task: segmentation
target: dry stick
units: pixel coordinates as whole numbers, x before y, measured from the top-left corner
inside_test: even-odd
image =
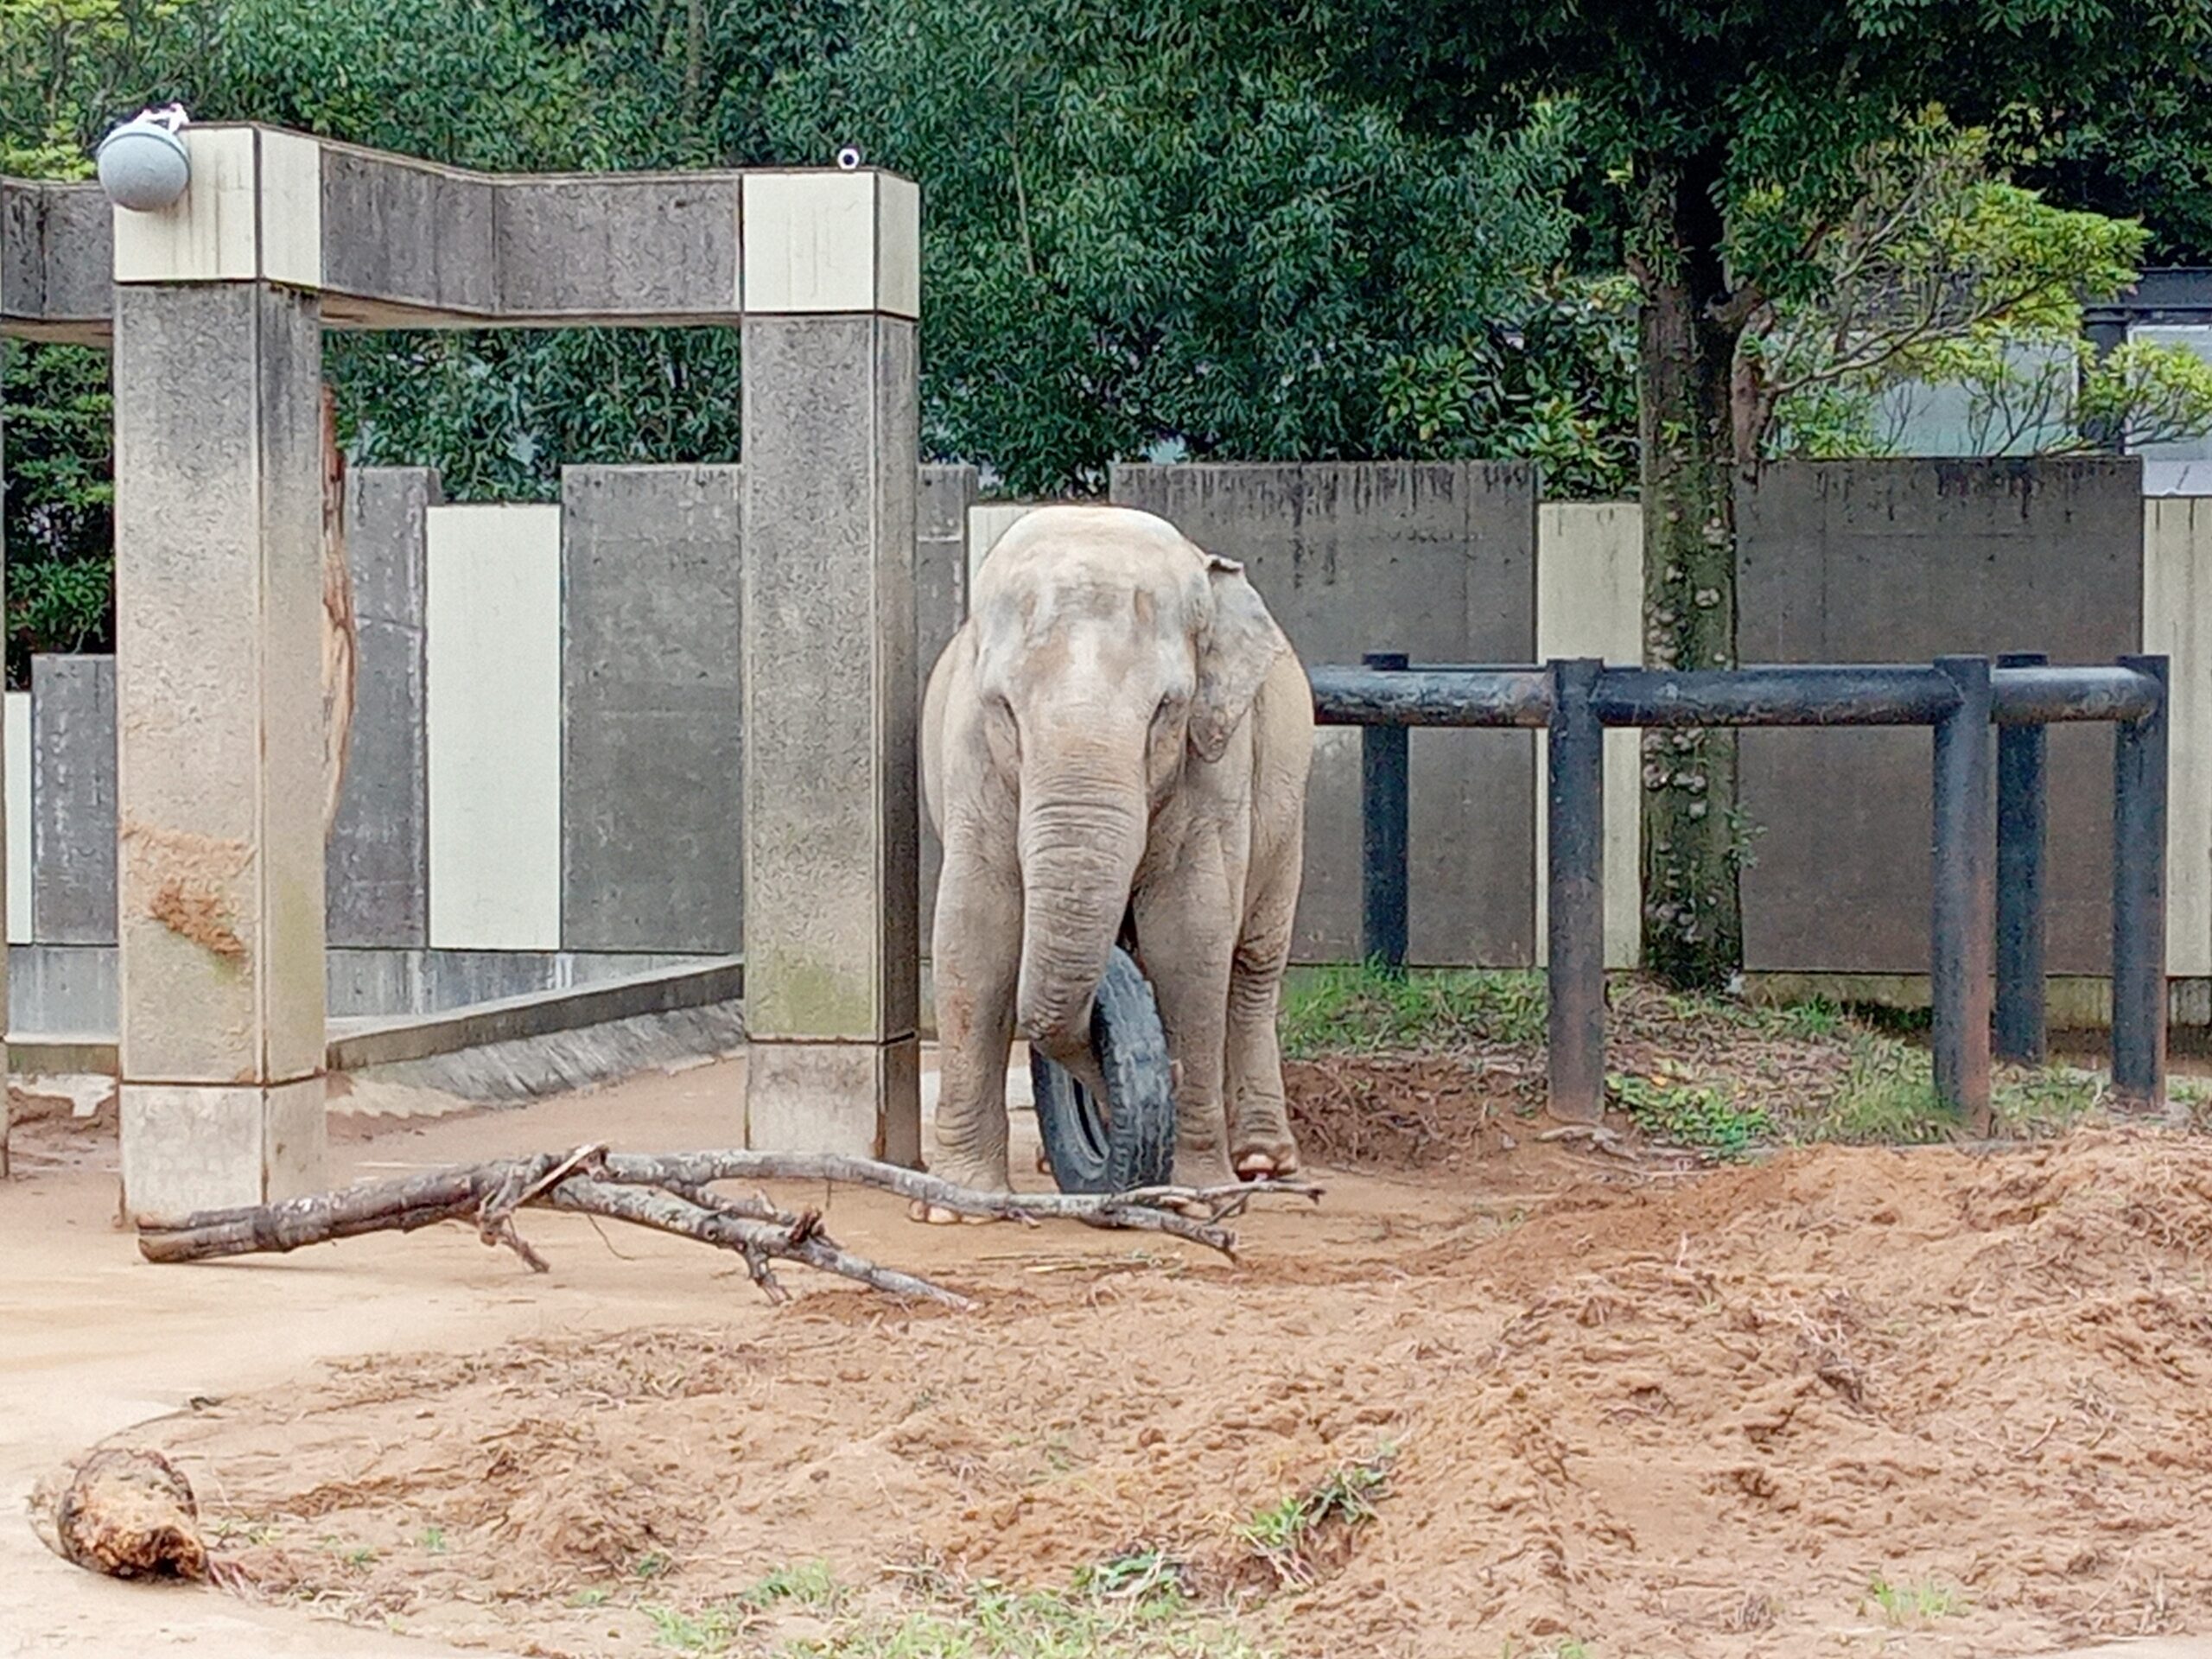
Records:
[[[789,1259],[858,1281],[890,1294],[927,1299],[964,1311],[975,1306],[968,1298],[919,1278],[882,1268],[835,1246],[814,1234],[810,1218],[801,1217],[798,1226],[785,1228],[718,1212],[639,1185],[572,1176],[553,1187],[549,1195],[553,1206],[632,1222],[735,1251],[753,1263],[757,1257]],[[772,1276],[765,1280],[756,1266],[753,1276],[774,1294]]]
[[[1010,1220],[1072,1219],[1103,1228],[1158,1231],[1198,1243],[1236,1259],[1236,1236],[1224,1229],[1173,1212],[1163,1205],[1202,1200],[1203,1190],[1161,1186],[1135,1195],[989,1192],[967,1188],[917,1171],[863,1159],[829,1154],[721,1150],[663,1155],[609,1153],[603,1161],[607,1179],[651,1185],[699,1187],[719,1181],[751,1180],[818,1181],[868,1186],[963,1214]]]

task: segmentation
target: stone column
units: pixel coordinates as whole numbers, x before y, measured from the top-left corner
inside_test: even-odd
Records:
[[[325,892],[320,666],[322,456],[320,429],[321,315],[303,262],[314,246],[314,145],[280,134],[219,130],[194,136],[194,181],[182,203],[162,215],[117,214],[113,360],[116,442],[119,1014],[124,1211],[130,1215],[270,1201],[324,1185]]]
[[[918,190],[911,181],[875,172],[748,174],[743,189],[743,763],[748,1145],[765,1149],[831,1151],[918,1162],[917,808],[914,575],[918,473]]]

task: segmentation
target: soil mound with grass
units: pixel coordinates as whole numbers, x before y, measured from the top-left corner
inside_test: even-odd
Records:
[[[729,1327],[537,1341],[469,1357],[379,1357],[132,1432],[192,1478],[223,1581],[428,1634],[552,1656],[695,1652],[1022,1654],[1782,1656],[1939,1640],[1955,1656],[2020,1654],[2094,1637],[2212,1628],[2212,1142],[2163,1130],[2102,1128],[1999,1154],[1821,1147],[1699,1174],[1535,1144],[1468,1153],[1452,1173],[1338,1181],[1319,1212],[1255,1217],[1241,1268],[1087,1236],[907,1228],[887,1214],[852,1239],[984,1296],[979,1314],[907,1312],[843,1287],[811,1287],[791,1308],[734,1307]]]

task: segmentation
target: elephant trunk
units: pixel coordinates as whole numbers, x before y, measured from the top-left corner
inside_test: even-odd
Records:
[[[1070,784],[1063,779],[1039,792],[1024,787],[1020,840],[1025,899],[1024,931],[1018,993],[1018,1017],[1020,1033],[1050,1057],[1065,1064],[1089,1051],[1092,1005],[1117,937],[1145,841],[1147,819],[1141,782]]]

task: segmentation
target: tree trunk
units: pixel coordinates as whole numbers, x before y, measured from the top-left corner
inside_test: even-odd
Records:
[[[1718,154],[1695,156],[1652,194],[1647,212],[1639,341],[1641,468],[1647,665],[1717,670],[1736,664],[1736,544],[1732,383],[1737,329],[1716,320],[1713,308],[1728,293],[1722,264]],[[1742,966],[1735,741],[1729,731],[1647,732],[1643,738],[1643,959],[1647,968],[1678,988],[1715,988],[1726,985]]]

